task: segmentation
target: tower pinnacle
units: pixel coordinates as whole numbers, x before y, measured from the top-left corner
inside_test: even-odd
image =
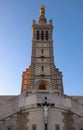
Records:
[[[45,14],[45,6],[41,6],[40,9],[40,16],[44,16]]]
[[[47,22],[47,21],[45,17],[45,6],[42,5],[40,8],[40,16],[38,20],[38,22],[39,24],[43,24]]]

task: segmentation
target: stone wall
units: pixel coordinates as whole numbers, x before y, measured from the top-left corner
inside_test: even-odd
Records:
[[[4,98],[4,97],[1,97],[1,101],[2,101],[6,103],[3,103],[2,105],[0,105],[0,120],[4,119],[4,118],[6,118],[16,113],[19,111],[18,102],[19,102],[19,96],[11,96],[11,98],[7,98],[7,97]],[[6,99],[5,99],[6,98]]]
[[[42,92],[38,93],[39,92],[35,91],[34,92],[29,94],[28,96],[22,95],[15,97],[11,98],[10,100],[5,100],[4,98],[0,98],[7,102],[1,106],[0,107],[0,130],[9,130],[10,127],[10,130],[32,130],[34,126],[36,130],[41,130],[45,128],[44,123],[44,110],[42,106],[41,105],[39,106],[36,104],[41,103],[39,104],[44,103],[44,100],[45,96],[47,97],[48,101],[49,104],[53,103],[56,105],[53,107],[49,107],[48,114],[48,130],[57,130],[55,129],[57,125],[60,130],[79,130],[83,129],[83,105],[79,103],[71,97],[64,95],[65,96],[60,96],[56,95],[54,91],[46,93],[44,92],[43,94]]]
[[[0,130],[10,130],[8,129],[13,130],[18,130],[18,125],[17,118],[17,114],[15,114],[10,116],[6,118],[5,118],[2,120],[0,120]]]

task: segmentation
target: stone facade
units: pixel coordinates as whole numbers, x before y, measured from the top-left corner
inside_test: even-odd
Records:
[[[45,10],[44,6],[41,6],[40,11],[40,16],[37,23],[35,22],[37,21],[33,20],[32,31],[33,38],[32,39],[32,52],[31,63],[30,67],[26,69],[27,70],[23,72],[22,79],[22,83],[21,94],[17,96],[0,96],[0,130],[83,130],[83,97],[79,96],[69,96],[65,95],[63,90],[62,73],[56,67],[54,64],[53,48],[52,31],[53,27],[51,19],[48,23],[45,17]]]
[[[57,94],[62,95],[63,95],[63,87],[62,78],[62,74],[55,66],[54,62],[53,47],[53,43],[52,34],[53,28],[52,21],[51,19],[48,23],[45,17],[45,9],[43,6],[40,10],[40,16],[37,23],[34,19],[33,21],[32,28],[32,52],[31,63],[31,67],[28,69],[23,73],[22,86],[22,94],[25,91],[35,89],[40,90],[48,90],[52,89],[56,91]],[[29,72],[29,76],[28,74]]]
[[[21,93],[23,93],[27,90],[30,89],[30,77],[31,67],[29,67],[29,69],[28,67],[24,73],[23,71],[22,78],[22,84]]]
[[[48,100],[48,103],[52,103],[56,104],[54,106],[50,106],[48,112],[48,130],[53,129],[51,130],[55,130],[56,126],[58,126],[60,130],[65,130],[63,129],[70,130],[81,130],[83,127],[83,105],[78,102],[71,97],[65,96],[67,95],[61,96],[55,94],[57,93],[48,90],[47,92],[42,92],[42,93],[38,91],[33,92],[29,91],[28,96],[22,95],[20,95],[15,99],[15,97],[13,97],[14,99],[12,99],[5,104],[1,110],[1,105],[0,108],[0,129],[7,130],[11,129],[9,130],[27,130],[27,129],[31,130],[33,126],[37,128],[35,129],[44,129],[44,110],[42,106],[38,106],[38,103],[42,104],[44,101],[44,97],[46,96]],[[10,101],[13,100],[12,102]]]

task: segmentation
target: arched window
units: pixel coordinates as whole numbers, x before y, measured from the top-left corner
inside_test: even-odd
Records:
[[[41,51],[43,55],[44,51],[44,50],[42,49]]]
[[[48,30],[47,32],[46,30],[45,35],[46,40],[48,40]]]
[[[41,90],[46,90],[47,88],[46,84],[44,83],[40,83],[38,87],[40,91]]]
[[[44,31],[41,31],[41,40],[44,40]]]
[[[42,66],[42,71],[44,71],[44,66]]]
[[[40,35],[38,30],[37,32],[37,40],[41,39],[40,38]]]

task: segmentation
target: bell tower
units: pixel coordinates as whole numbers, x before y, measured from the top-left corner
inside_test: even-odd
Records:
[[[29,68],[28,67],[24,73],[23,71],[22,86],[22,93],[27,90],[41,90],[39,91],[54,90],[59,96],[59,94],[62,95],[63,93],[62,73],[55,67],[54,62],[53,45],[52,33],[53,29],[52,20],[48,20],[50,21],[48,23],[47,20],[45,16],[45,8],[46,7],[42,6],[40,8],[40,16],[37,22],[34,20],[33,19],[32,30],[32,51],[31,62],[31,66]]]

